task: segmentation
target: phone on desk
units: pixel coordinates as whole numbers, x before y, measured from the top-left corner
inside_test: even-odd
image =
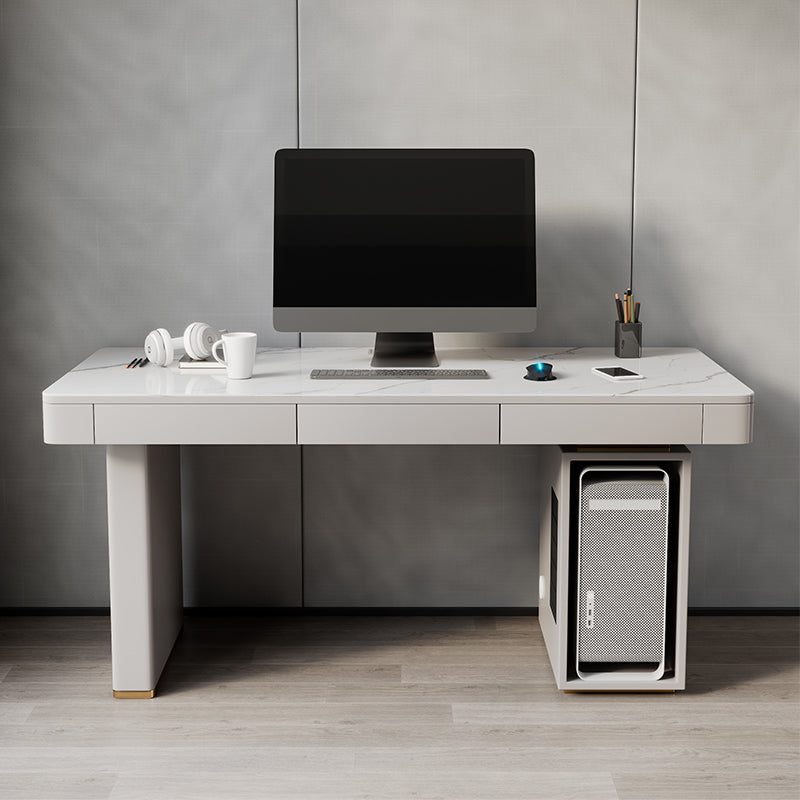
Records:
[[[622,380],[636,380],[643,379],[644,376],[626,368],[617,366],[604,366],[602,367],[596,367],[592,368],[592,372],[613,381]]]

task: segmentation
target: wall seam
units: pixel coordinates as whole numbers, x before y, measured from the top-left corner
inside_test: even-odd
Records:
[[[640,14],[640,0],[636,0],[635,9],[634,61],[633,110],[632,143],[631,203],[630,263],[629,278],[629,288],[633,289],[634,281],[634,259],[636,191],[637,139],[638,117],[639,62]]]
[[[301,109],[300,86],[300,0],[295,0],[295,14],[296,36],[296,61],[295,65],[296,73],[296,145],[299,150],[300,146],[300,129]]]
[[[300,0],[295,0],[296,52],[295,68],[296,88],[296,146],[299,150],[301,146],[301,99],[300,82],[301,78],[300,73]],[[303,334],[300,330],[298,333],[298,346],[301,350],[303,346]]]
[[[300,607],[305,608],[305,505],[304,488],[305,483],[304,466],[304,445],[298,443],[299,453],[299,495],[300,517],[299,523],[300,535]],[[295,0],[296,50],[296,145],[299,150],[301,144],[301,102],[300,79],[300,0]],[[302,350],[303,342],[303,333],[298,331],[298,345]],[[296,429],[299,430],[299,408],[296,406]]]

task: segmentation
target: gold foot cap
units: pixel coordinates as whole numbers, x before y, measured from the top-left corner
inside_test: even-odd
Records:
[[[154,698],[155,690],[143,691],[133,691],[113,690],[113,695],[115,699],[150,699]]]

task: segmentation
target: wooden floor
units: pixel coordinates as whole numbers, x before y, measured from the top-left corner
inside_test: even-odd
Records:
[[[240,798],[483,798],[487,800],[580,798],[776,799],[800,797],[800,680],[797,617],[690,617],[688,691],[672,694],[565,694],[555,689],[537,620],[530,617],[189,617],[153,700],[115,700],[111,697],[109,620],[104,617],[0,617],[0,798],[75,798],[233,800]]]

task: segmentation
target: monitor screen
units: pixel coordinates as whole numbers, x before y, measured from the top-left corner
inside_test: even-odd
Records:
[[[405,333],[480,331],[532,331],[536,324],[536,291],[534,191],[534,155],[527,149],[297,149],[275,153],[274,322],[277,331],[354,331]]]

